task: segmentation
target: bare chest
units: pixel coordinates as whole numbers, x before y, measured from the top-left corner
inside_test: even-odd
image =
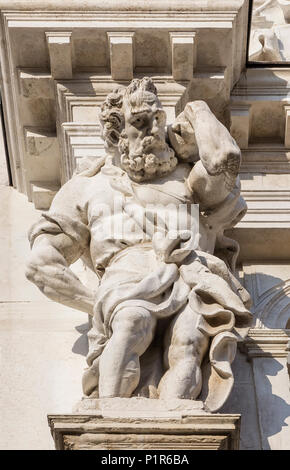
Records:
[[[151,205],[167,205],[171,204],[178,206],[181,204],[187,204],[192,202],[191,195],[187,186],[186,179],[191,169],[190,165],[184,164],[178,166],[176,170],[172,174],[168,175],[163,179],[162,178],[142,184],[133,183],[132,186],[135,196],[143,206],[150,204]]]

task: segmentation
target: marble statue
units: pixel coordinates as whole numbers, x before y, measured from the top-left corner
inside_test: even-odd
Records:
[[[249,54],[249,59],[253,61],[276,62],[282,61],[282,57],[279,48],[279,44],[278,39],[274,31],[270,29],[257,29],[253,31],[251,38],[251,46]]]
[[[107,156],[92,163],[90,167],[72,177],[57,193],[50,208],[31,229],[29,235],[32,251],[26,276],[49,298],[92,315],[92,327],[88,334],[89,341],[88,366],[83,375],[83,388],[85,396],[99,398],[143,396],[152,399],[180,399],[201,400],[208,411],[216,411],[223,405],[233,386],[232,362],[235,356],[237,342],[243,340],[251,321],[250,296],[234,275],[239,248],[237,242],[225,236],[224,231],[234,226],[246,213],[246,205],[240,194],[239,171],[241,156],[239,148],[227,130],[215,117],[205,102],[199,101],[188,103],[172,125],[166,127],[166,115],[159,100],[153,81],[147,77],[133,80],[127,87],[120,87],[108,95],[101,109],[100,119]],[[84,285],[69,267],[80,257],[98,277],[95,291]],[[186,208],[175,231],[164,218],[163,207],[170,208],[169,215],[181,207]]]
[[[289,61],[289,34],[290,8],[290,4],[289,0],[254,0],[251,21],[251,31],[249,45],[249,60],[257,62],[279,62]]]

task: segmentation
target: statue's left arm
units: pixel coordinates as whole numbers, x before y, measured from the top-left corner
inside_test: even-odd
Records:
[[[194,155],[190,155],[190,145],[195,152],[197,149],[199,159],[192,169],[187,181],[189,188],[194,196],[195,202],[200,204],[202,210],[210,209],[220,204],[231,192],[237,185],[237,181],[241,160],[241,153],[239,148],[227,129],[215,116],[205,102],[201,101],[188,102],[183,112],[178,117],[170,130],[169,135],[170,140],[178,155],[182,156],[182,147],[187,148],[187,155],[194,159]]]

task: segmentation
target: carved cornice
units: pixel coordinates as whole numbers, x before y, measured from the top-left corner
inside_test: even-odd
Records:
[[[188,11],[186,12],[170,10],[151,12],[146,5],[146,11],[141,12],[135,11],[127,12],[115,10],[108,11],[104,3],[101,11],[86,11],[82,13],[81,18],[78,12],[68,11],[57,12],[57,18],[54,11],[3,11],[9,28],[40,28],[48,26],[50,28],[67,29],[73,27],[90,27],[99,28],[107,30],[113,28],[122,28],[122,23],[126,28],[129,19],[133,24],[133,28],[136,29],[147,27],[152,28],[160,27],[165,29],[176,28],[184,29],[188,23],[188,29],[197,28],[212,28],[214,22],[214,27],[221,29],[232,29],[237,12],[231,11],[225,12],[207,11]]]
[[[246,149],[242,151],[242,157],[241,174],[258,172],[260,174],[267,174],[272,173],[274,174],[281,173],[290,174],[290,149],[282,145],[264,144],[255,145],[253,144]]]
[[[138,11],[142,12],[148,10],[153,12],[160,11],[169,11],[173,13],[186,12],[191,11],[204,12],[204,14],[224,12],[237,13],[246,1],[243,0],[230,0],[232,1],[221,0],[213,4],[205,0],[195,0],[193,3],[192,0],[175,0],[168,2],[168,0],[146,0],[146,3],[142,0],[124,0],[120,3],[115,0],[107,0],[104,6],[103,0],[87,0],[83,3],[78,0],[72,0],[65,5],[65,9],[69,11],[97,11],[106,9],[108,12],[115,11],[124,12]],[[64,5],[57,0],[50,0],[48,5],[47,0],[35,0],[32,2],[29,0],[14,0],[12,3],[11,0],[0,0],[0,10],[59,10],[64,11]]]
[[[290,334],[290,330],[270,329],[260,329],[250,329],[247,337],[244,343],[245,348],[246,346],[247,353],[250,358],[261,357],[287,357],[288,355],[287,345],[288,345]]]

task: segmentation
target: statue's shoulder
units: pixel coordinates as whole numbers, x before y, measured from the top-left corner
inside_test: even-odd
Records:
[[[86,198],[89,192],[91,192],[91,188],[96,187],[96,180],[99,180],[103,177],[100,171],[105,162],[103,158],[86,159],[84,158],[80,165],[76,168],[71,178],[66,182],[62,186],[58,193],[61,198],[73,198],[73,199],[81,197],[81,199]]]
[[[99,179],[100,175],[99,171],[94,174],[87,175],[83,172],[84,173],[79,173],[75,172],[69,180],[64,183],[56,194],[53,201],[54,205],[67,207],[69,206],[73,207],[77,204],[78,205],[85,205],[91,197],[95,189],[100,187],[100,184],[96,183],[96,179]]]
[[[81,161],[78,166],[75,170],[74,172],[74,176],[86,177],[89,178],[97,175],[98,174],[105,163],[105,157],[101,157],[97,158],[95,157],[93,158],[82,158]]]

